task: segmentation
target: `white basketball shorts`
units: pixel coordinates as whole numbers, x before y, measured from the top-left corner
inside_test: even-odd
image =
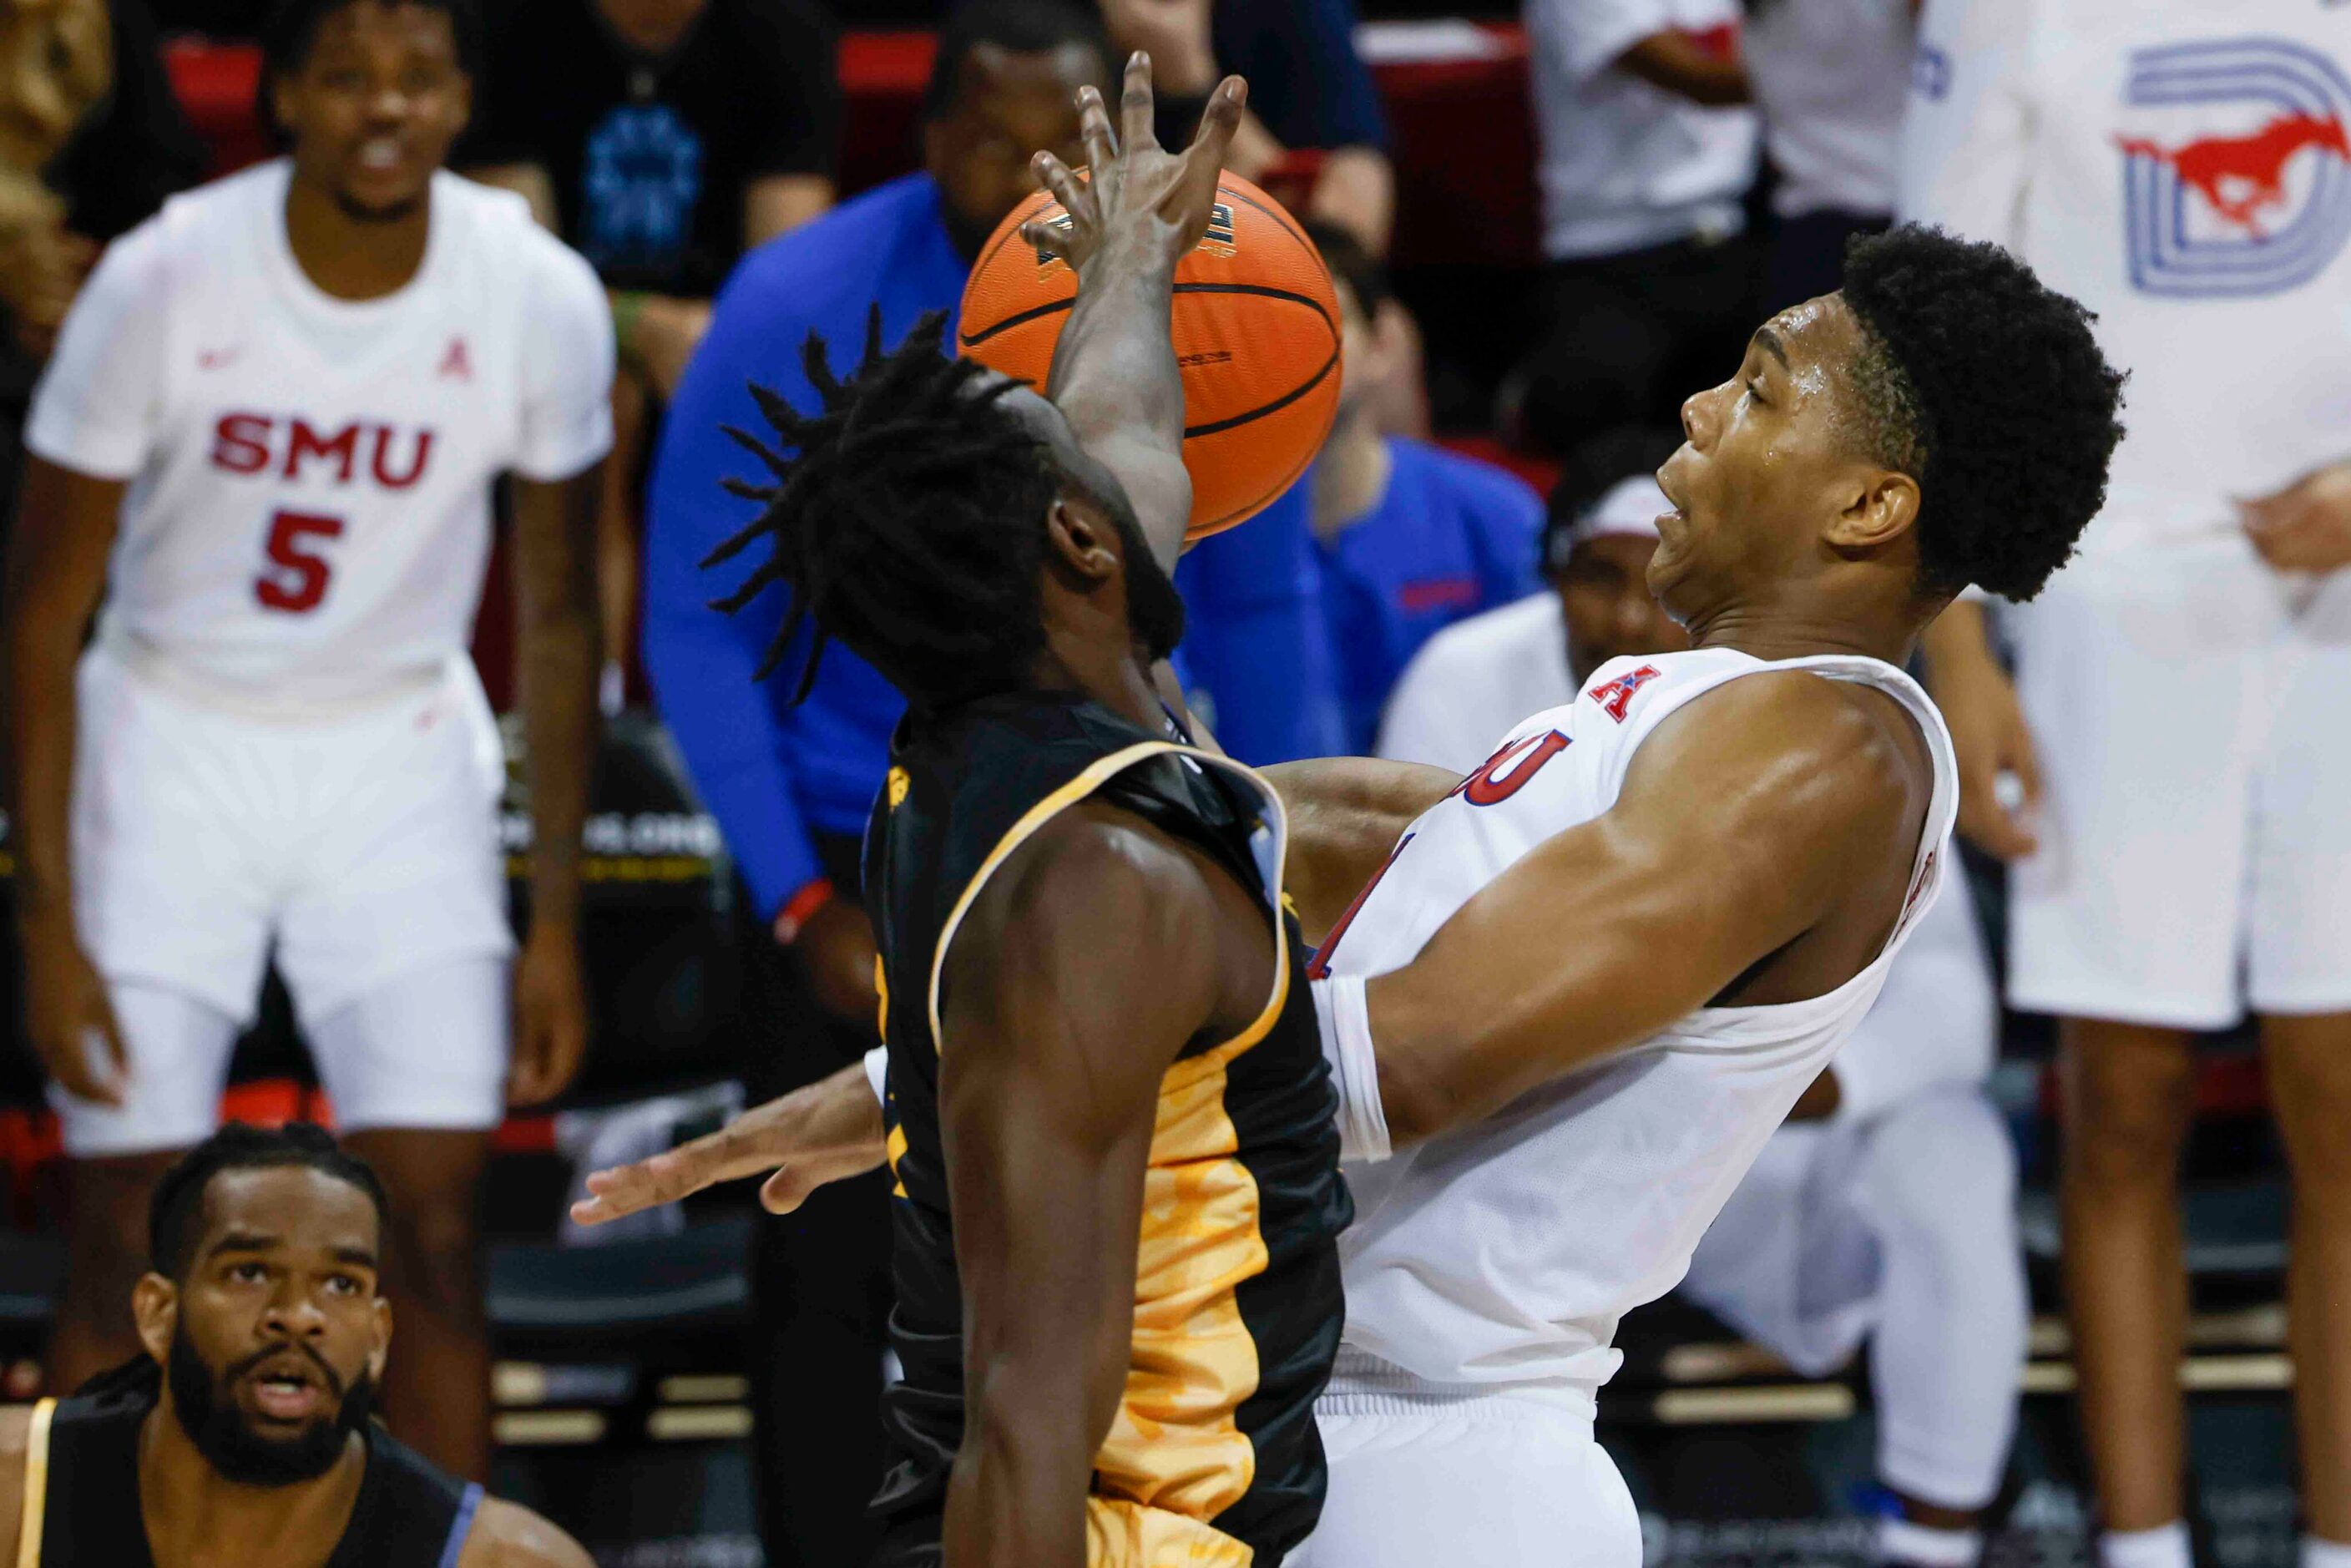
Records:
[[[480,975],[482,960],[502,967],[512,949],[496,810],[501,772],[495,728],[468,664],[426,689],[333,721],[279,724],[220,710],[158,688],[99,648],[82,661],[70,831],[77,925],[86,951],[111,989],[178,993],[239,1026],[253,1019],[265,967],[273,955],[307,1033],[320,1051],[370,1033],[349,1024],[363,999],[395,994],[397,981],[431,971]],[[412,1072],[496,1087],[503,1077],[507,1031],[503,985],[454,986],[472,1023],[448,1017],[403,1043]],[[356,1064],[322,1065],[322,1077],[351,1085],[385,1077]],[[141,1128],[114,1126],[92,1135],[113,1149],[142,1145]],[[384,1124],[362,1105],[337,1105],[345,1125]],[[444,1124],[497,1116],[495,1103],[438,1118]],[[125,1023],[133,1076],[138,1075],[139,1033]],[[468,1061],[436,1063],[434,1053],[463,1053]]]
[[[2015,613],[2020,695],[2039,749],[2044,783],[2039,851],[2014,869],[2011,884],[2011,1000],[2019,1007],[2066,1015],[2196,1029],[2226,1027],[2252,1010],[2292,1014],[2351,1010],[2351,570],[2319,578],[2274,572],[2241,540],[2225,538],[2074,563]]]
[[[1290,1568],[1427,1568],[1433,1564],[1476,1564],[1479,1568],[1639,1568],[1643,1556],[1642,1524],[1615,1464],[1593,1437],[1591,1412],[1544,1392],[1468,1393],[1434,1389],[1356,1353],[1343,1350],[1331,1386],[1315,1406],[1329,1467],[1328,1500],[1315,1532],[1285,1561]]]

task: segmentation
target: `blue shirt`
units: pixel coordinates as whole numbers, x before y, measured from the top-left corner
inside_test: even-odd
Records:
[[[1289,147],[1328,149],[1357,145],[1385,150],[1389,137],[1378,94],[1370,71],[1353,47],[1356,9],[1353,0],[1217,0],[1211,16],[1212,40],[1220,71],[1243,75],[1249,83],[1249,109],[1274,136]]]
[[[1391,474],[1378,504],[1327,543],[1315,541],[1347,751],[1370,756],[1389,693],[1421,644],[1453,622],[1534,592],[1540,585],[1537,553],[1544,505],[1529,485],[1503,470],[1426,444],[1390,437]]]
[[[811,329],[827,340],[838,374],[854,369],[870,303],[882,306],[884,344],[895,344],[927,310],[946,310],[950,334],[967,270],[944,224],[936,183],[921,172],[877,187],[747,255],[716,298],[711,326],[668,407],[649,492],[644,557],[643,655],[661,711],[765,916],[823,874],[812,836],[861,833],[886,767],[890,735],[904,702],[877,671],[843,647],[828,645],[814,688],[801,706],[787,706],[800,660],[789,653],[769,682],[752,678],[786,611],[787,589],[776,584],[731,617],[707,607],[766,559],[758,543],[725,567],[705,572],[696,563],[756,517],[757,505],[726,495],[718,483],[725,476],[766,477],[721,428],[768,429],[746,387],[754,379],[804,411],[819,402],[800,367],[801,345]],[[1310,561],[1300,554],[1307,525],[1303,486],[1262,517],[1194,551],[1186,578],[1202,598],[1185,652],[1214,698],[1220,737],[1238,756],[1264,762],[1327,749],[1335,729],[1326,695],[1328,648]]]

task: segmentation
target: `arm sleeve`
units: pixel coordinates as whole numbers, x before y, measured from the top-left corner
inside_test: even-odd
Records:
[[[523,239],[541,259],[524,305],[523,344],[524,400],[515,471],[526,479],[546,482],[566,480],[581,472],[610,451],[613,437],[611,405],[615,351],[611,316],[601,287],[586,260],[533,225],[526,229]]]
[[[1531,30],[1549,46],[1553,59],[1568,80],[1579,83],[1611,67],[1626,50],[1647,37],[1672,29],[1672,18],[1658,0],[1531,0],[1528,8]]]
[[[163,219],[157,218],[138,228],[106,252],[69,309],[56,349],[36,392],[23,436],[26,450],[61,467],[99,479],[128,480],[144,465],[156,423],[164,373],[168,322]]]
[[[746,31],[758,62],[757,75],[771,88],[759,100],[734,105],[735,110],[753,123],[747,172],[751,178],[791,174],[832,175],[837,162],[842,109],[834,37],[824,20],[797,0],[753,0],[746,8]]]
[[[2020,217],[2030,178],[2033,120],[2026,80],[2033,9],[2030,0],[1928,0],[1922,17],[1897,163],[1896,210],[1901,220],[1937,224],[1962,235],[2015,247],[2022,238]]]
[[[763,426],[747,385],[754,374],[799,406],[809,407],[814,396],[796,370],[777,375],[812,325],[796,307],[821,286],[815,278],[754,263],[739,268],[716,302],[711,326],[667,410],[648,497],[643,571],[642,652],[659,707],[705,805],[712,812],[766,919],[823,872],[800,808],[790,746],[755,674],[782,613],[783,589],[773,585],[734,616],[713,611],[707,602],[740,579],[702,571],[699,561],[753,518],[757,506],[727,495],[719,486],[726,476],[752,477],[753,462],[721,432],[723,423],[757,431]]]
[[[1177,580],[1184,591],[1190,627],[1183,649],[1186,669],[1210,699],[1212,728],[1232,756],[1257,766],[1340,751],[1343,732],[1331,643],[1320,593],[1320,574],[1311,553],[1310,497],[1302,481],[1256,517],[1195,548],[1178,566]]]

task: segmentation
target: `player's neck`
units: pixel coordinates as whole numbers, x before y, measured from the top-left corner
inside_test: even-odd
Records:
[[[1693,648],[1726,648],[1768,662],[1826,654],[1855,654],[1901,666],[1910,655],[1919,628],[1910,616],[1876,616],[1822,607],[1779,604],[1732,604],[1719,609],[1688,628]]]
[[[168,1392],[141,1423],[138,1449],[138,1500],[156,1568],[269,1568],[274,1563],[323,1563],[348,1528],[364,1478],[366,1448],[357,1433],[349,1438],[344,1455],[324,1476],[311,1481],[268,1488],[240,1485],[222,1479],[187,1436],[171,1407]]]
[[[1048,629],[1046,648],[1032,664],[1030,685],[1036,690],[1077,692],[1142,727],[1156,731],[1164,719],[1161,696],[1141,658],[1132,646],[1122,650],[1096,639],[1071,635]]]
[[[1343,411],[1312,470],[1313,527],[1317,536],[1327,544],[1378,507],[1384,495],[1392,470],[1392,456],[1368,407]]]
[[[395,292],[412,281],[422,266],[430,233],[430,193],[396,216],[371,219],[349,213],[332,193],[305,179],[298,170],[288,183],[284,217],[288,246],[301,271],[318,289],[334,298],[356,301],[377,298]]]

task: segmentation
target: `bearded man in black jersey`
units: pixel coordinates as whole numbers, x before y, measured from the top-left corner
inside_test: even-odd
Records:
[[[585,1551],[546,1520],[438,1471],[369,1418],[392,1329],[378,1279],[386,1199],[374,1174],[319,1128],[297,1124],[273,1132],[233,1123],[187,1154],[157,1185],[150,1210],[151,1270],[136,1284],[132,1308],[144,1353],[68,1397],[0,1415],[0,1541],[19,1568],[137,1568],[231,1561],[259,1568],[592,1568]]]

